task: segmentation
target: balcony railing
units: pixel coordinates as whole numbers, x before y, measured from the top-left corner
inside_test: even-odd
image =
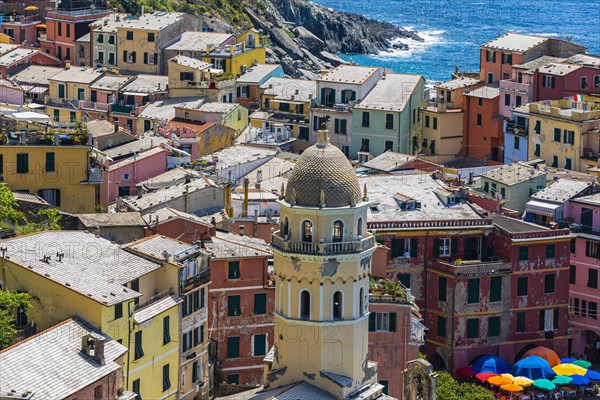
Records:
[[[111,107],[111,111],[117,113],[127,114],[131,114],[134,112],[135,106],[133,105],[125,105],[113,104]]]
[[[184,288],[195,287],[200,286],[206,284],[210,281],[210,269],[206,268],[195,275],[191,277],[186,279],[184,283]]]
[[[286,240],[279,235],[279,231],[277,231],[272,234],[272,246],[282,251],[293,253],[320,255],[325,255],[346,254],[363,252],[375,246],[375,238],[371,235],[363,239],[356,241],[323,243],[301,242]]]
[[[105,112],[109,112],[110,108],[110,104],[106,103],[95,102],[91,101],[83,100],[78,102],[81,109],[82,109]]]
[[[172,294],[174,294],[174,291],[172,287],[168,289],[158,293],[153,296],[149,297],[146,301],[136,304],[134,308],[134,311],[139,311],[139,310],[148,306]]]
[[[452,270],[456,276],[478,276],[492,274],[496,274],[509,273],[511,270],[511,266],[510,262],[504,261],[491,261],[467,260],[455,261],[454,263],[441,260],[436,260],[437,263]]]
[[[518,135],[525,136],[529,133],[527,127],[511,122],[507,122],[506,132],[509,133],[516,134]]]

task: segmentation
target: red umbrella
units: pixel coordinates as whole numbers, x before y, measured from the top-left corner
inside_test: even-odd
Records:
[[[481,381],[486,382],[489,378],[494,376],[498,376],[499,374],[492,373],[488,372],[484,372],[482,373],[476,374],[475,377]]]
[[[468,367],[461,368],[455,371],[458,376],[466,376],[470,377],[475,375],[475,373],[471,367],[470,366],[466,366]]]

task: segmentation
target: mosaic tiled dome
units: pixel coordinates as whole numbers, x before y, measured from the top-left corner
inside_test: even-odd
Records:
[[[288,181],[285,196],[286,201],[297,205],[319,207],[324,203],[326,207],[342,207],[360,202],[361,194],[359,182],[353,167],[341,150],[329,143],[325,133],[320,133],[321,137],[318,143],[305,150],[297,162]]]

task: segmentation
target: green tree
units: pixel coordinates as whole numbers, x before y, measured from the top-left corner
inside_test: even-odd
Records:
[[[2,183],[0,186],[0,229],[5,230],[12,230],[14,226],[22,222],[23,218],[23,214],[15,209],[17,202],[14,197],[11,191],[6,184]]]
[[[18,204],[11,191],[6,184],[0,184],[0,229],[6,231],[14,232],[17,236],[45,230],[61,230],[59,223],[61,216],[58,209],[41,209],[34,213],[30,213],[28,219],[21,211],[17,210]]]
[[[12,344],[16,333],[15,318],[16,312],[18,309],[27,310],[30,305],[30,296],[26,293],[20,293],[0,290],[0,350],[4,349]]]
[[[439,400],[494,400],[494,396],[486,389],[481,386],[470,383],[465,383],[459,384],[448,372],[438,372],[438,376],[436,382],[436,395]]]

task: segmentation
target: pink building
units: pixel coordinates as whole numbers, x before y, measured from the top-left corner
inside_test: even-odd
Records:
[[[167,171],[167,156],[170,152],[162,146],[158,146],[144,151],[138,154],[115,163],[108,166],[106,178],[102,183],[100,195],[100,203],[105,207],[116,200],[117,196],[122,197],[138,194],[137,184]]]
[[[571,241],[571,261],[569,279],[569,325],[573,332],[570,350],[571,355],[580,355],[593,363],[600,363],[600,322],[598,318],[598,303],[600,303],[600,207],[600,193],[594,194],[572,199],[565,205],[565,220],[570,219],[573,223],[572,228],[577,234],[577,238]]]
[[[536,70],[533,76],[534,86],[533,101],[546,100],[554,100],[561,99],[565,97],[573,97],[574,94],[595,94],[600,93],[600,67],[595,67],[569,64],[565,63],[552,63],[544,66]]]
[[[41,16],[37,13],[34,15],[20,15],[3,17],[2,26],[2,32],[14,39],[14,44],[18,44],[33,45],[37,43],[37,33],[38,29],[37,25],[41,23]]]

